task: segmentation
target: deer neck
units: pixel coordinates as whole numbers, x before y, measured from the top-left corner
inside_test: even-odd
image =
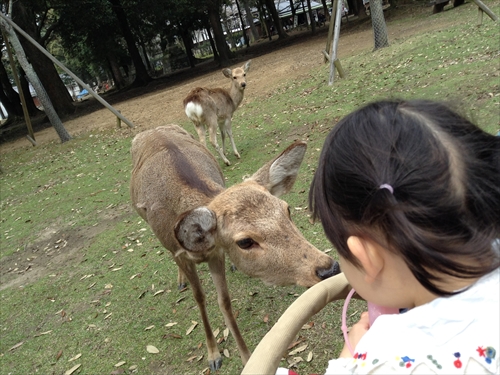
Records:
[[[234,109],[238,108],[243,99],[244,94],[244,90],[241,90],[233,84],[232,84],[230,89],[229,94],[231,98],[234,105]]]

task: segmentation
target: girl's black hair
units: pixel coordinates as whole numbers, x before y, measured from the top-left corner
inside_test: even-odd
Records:
[[[357,260],[348,249],[347,239],[352,235],[380,240],[380,235],[390,251],[400,254],[416,278],[427,290],[438,295],[454,295],[436,286],[440,273],[463,278],[481,277],[500,267],[499,249],[492,246],[495,239],[500,237],[500,138],[485,132],[443,103],[424,100],[387,100],[369,104],[344,117],[327,136],[309,194],[309,203],[314,217],[320,219],[327,236],[343,258],[358,266]],[[390,185],[394,191],[379,187],[384,184]]]

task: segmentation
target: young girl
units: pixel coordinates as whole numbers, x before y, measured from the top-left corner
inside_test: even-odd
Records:
[[[500,328],[500,246],[497,240],[500,236],[500,139],[483,131],[445,105],[429,101],[386,100],[370,104],[348,115],[335,126],[326,139],[310,192],[310,206],[315,217],[320,219],[327,236],[338,251],[342,269],[351,285],[361,297],[372,303],[388,307],[410,309],[405,313],[379,316],[370,328],[367,313],[363,313],[359,322],[352,327],[348,337],[354,353],[345,346],[338,359],[330,360],[326,374],[428,374],[499,374]]]

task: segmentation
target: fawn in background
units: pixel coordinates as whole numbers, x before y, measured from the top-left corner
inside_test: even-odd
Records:
[[[219,154],[227,166],[231,164],[224,154],[225,144],[225,135],[229,137],[233,150],[235,156],[240,159],[240,155],[237,150],[232,133],[231,123],[233,114],[243,100],[244,92],[246,85],[246,74],[249,70],[251,59],[242,66],[232,69],[227,68],[222,70],[222,74],[231,80],[231,84],[229,89],[217,88],[206,88],[198,87],[193,89],[183,101],[185,112],[187,116],[194,124],[201,143],[206,145],[205,136],[205,125],[208,129],[210,142]],[[222,147],[220,147],[217,141],[217,127],[220,128],[222,143]]]

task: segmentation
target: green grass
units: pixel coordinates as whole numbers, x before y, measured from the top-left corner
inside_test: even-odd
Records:
[[[137,366],[137,374],[200,374],[207,366],[203,330],[191,291],[180,293],[176,290],[176,268],[168,252],[162,248],[147,226],[130,207],[128,188],[130,173],[130,135],[121,129],[87,134],[62,145],[55,143],[1,154],[3,173],[0,177],[0,233],[2,286],[18,277],[26,277],[21,284],[0,290],[0,374],[61,374],[80,363],[77,374],[112,374],[118,362],[127,361],[120,368],[131,374],[130,366]],[[359,106],[374,100],[387,97],[424,98],[456,102],[486,131],[496,133],[500,128],[499,26],[486,17],[478,28],[476,5],[468,4],[436,15],[430,15],[430,8],[390,21],[410,26],[424,22],[442,22],[448,26],[405,39],[395,39],[387,49],[368,51],[341,60],[348,77],[328,86],[328,66],[314,69],[279,85],[267,100],[249,102],[235,114],[234,133],[242,159],[229,167],[222,166],[229,186],[240,181],[297,139],[308,140],[308,150],[293,192],[283,197],[292,209],[293,220],[309,241],[322,250],[331,248],[319,224],[310,224],[307,208],[307,194],[324,138],[338,120]],[[249,347],[253,349],[282,313],[304,289],[299,287],[269,287],[238,272],[228,272],[227,278],[240,328]],[[312,350],[314,357],[311,362],[300,362],[297,373],[323,373],[328,360],[338,355],[343,342],[340,330],[341,302],[336,302],[313,318],[314,327],[300,332],[308,346],[302,357]],[[206,266],[200,265],[200,276],[207,295],[209,316],[214,329],[224,330],[223,318],[216,305],[216,293]],[[230,357],[225,359],[220,374],[238,374],[242,367],[233,337],[218,346],[229,351]],[[354,302],[350,310],[353,323],[365,307],[362,302]],[[500,2],[485,1],[496,14],[500,14]],[[26,278],[45,263],[41,277]],[[149,354],[146,345],[155,345],[161,353]],[[199,323],[192,333],[185,335],[193,320]],[[193,126],[187,121],[181,124],[191,132]]]

